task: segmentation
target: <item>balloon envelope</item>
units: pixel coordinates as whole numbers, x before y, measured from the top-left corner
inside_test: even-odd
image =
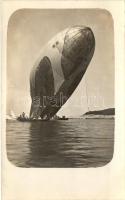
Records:
[[[46,118],[50,118],[54,116],[65,102],[66,102],[78,85],[84,74],[90,62],[94,52],[95,46],[95,40],[94,35],[92,31],[89,27],[79,26],[75,26],[66,29],[58,34],[48,42],[42,50],[39,57],[33,67],[31,71],[30,78],[30,92],[32,100],[30,115],[31,118],[39,118],[37,117]]]

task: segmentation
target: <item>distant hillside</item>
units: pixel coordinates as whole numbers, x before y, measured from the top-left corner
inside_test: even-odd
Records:
[[[90,114],[97,115],[115,115],[115,108],[108,108],[110,109],[106,109],[97,111],[90,111],[85,113],[84,115],[92,115]]]

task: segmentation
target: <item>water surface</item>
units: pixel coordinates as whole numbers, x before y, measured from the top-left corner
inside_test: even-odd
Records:
[[[113,154],[114,136],[114,119],[70,119],[66,121],[52,121],[30,122],[8,121],[7,124],[7,155],[9,160],[15,165],[19,167],[65,167],[63,168],[72,167],[98,167],[103,166],[109,162],[112,158]]]

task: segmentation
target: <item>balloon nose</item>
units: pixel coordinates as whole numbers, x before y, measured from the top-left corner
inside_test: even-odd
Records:
[[[92,31],[89,27],[80,26],[76,26],[71,28],[66,32],[66,34],[64,40],[64,44],[62,54],[61,63],[65,79],[66,77],[67,79],[76,68],[77,67],[81,66],[81,64],[85,62],[91,51],[94,47],[95,46],[95,42],[94,35]]]

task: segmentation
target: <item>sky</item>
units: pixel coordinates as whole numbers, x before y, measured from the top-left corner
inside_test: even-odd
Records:
[[[24,111],[29,114],[31,102],[30,93],[29,75],[32,68],[36,60],[44,45],[53,37],[58,33],[68,27],[75,25],[80,25],[89,26],[92,30],[94,34],[96,43],[94,55],[89,65],[85,74],[80,83],[72,95],[66,103],[60,110],[57,115],[75,116],[79,116],[90,110],[97,110],[114,107],[114,73],[115,69],[114,62],[114,38],[113,21],[112,17],[108,11],[99,9],[30,9],[22,9],[16,11],[10,18],[8,23],[7,42],[7,113],[8,115],[12,109],[17,116]]]

